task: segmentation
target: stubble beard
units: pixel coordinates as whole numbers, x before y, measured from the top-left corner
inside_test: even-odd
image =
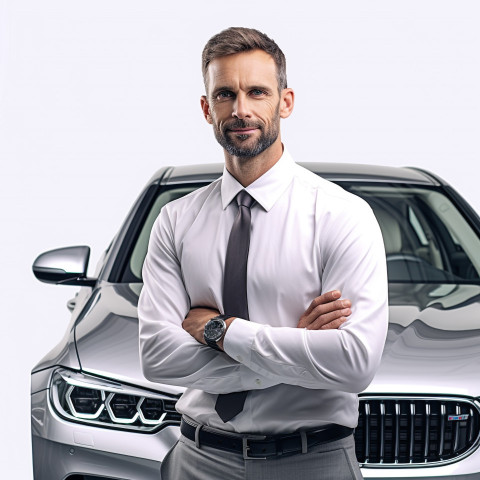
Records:
[[[277,106],[270,129],[266,130],[264,125],[259,123],[249,122],[242,119],[237,119],[223,126],[222,130],[214,123],[214,131],[215,137],[219,144],[226,150],[229,155],[241,158],[251,158],[257,156],[267,149],[277,140],[279,133],[280,125],[279,106]],[[260,131],[260,136],[253,144],[249,141],[250,135],[233,135],[229,130],[242,128],[258,128]]]

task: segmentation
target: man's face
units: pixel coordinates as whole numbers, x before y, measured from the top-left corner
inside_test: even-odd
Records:
[[[281,97],[278,87],[276,67],[273,58],[262,50],[254,50],[218,58],[212,61],[208,68],[207,89],[208,97],[202,97],[202,106],[207,121],[213,125],[215,137],[222,147],[232,156],[250,158],[258,155],[272,145],[278,138],[280,129],[281,105]]]

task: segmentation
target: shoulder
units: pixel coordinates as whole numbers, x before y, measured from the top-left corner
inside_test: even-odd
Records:
[[[210,201],[217,196],[220,197],[220,193],[221,177],[213,182],[203,187],[197,189],[182,197],[172,201],[165,205],[163,209],[167,212],[169,217],[173,219],[174,218],[186,215],[196,215],[202,209],[206,202]]]
[[[221,177],[213,182],[203,187],[198,188],[184,196],[171,201],[162,207],[160,213],[156,219],[154,225],[154,230],[160,230],[165,229],[175,231],[180,224],[191,224],[195,219],[206,203],[218,196],[218,202],[221,202],[220,193]]]
[[[377,220],[371,207],[364,199],[347,191],[338,185],[319,176],[300,166],[296,165],[297,169],[296,179],[300,195],[306,195],[302,192],[309,192],[314,204],[315,228],[324,257],[324,261],[330,258],[335,258],[339,255],[364,255],[368,252],[375,252],[376,258],[384,259],[382,235]]]
[[[361,198],[347,191],[338,185],[321,177],[307,169],[295,163],[295,180],[300,188],[315,195],[316,199],[316,208],[325,213],[338,214],[350,216],[364,211],[367,215],[371,213],[371,209],[368,203]]]

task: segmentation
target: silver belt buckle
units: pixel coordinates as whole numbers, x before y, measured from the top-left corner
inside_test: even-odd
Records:
[[[265,460],[268,458],[266,457],[253,457],[249,456],[250,446],[248,445],[248,441],[251,440],[264,440],[268,437],[264,436],[244,436],[242,438],[243,452],[243,456],[244,460]]]

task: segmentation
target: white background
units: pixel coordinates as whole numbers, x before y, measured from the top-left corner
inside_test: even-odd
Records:
[[[429,169],[448,180],[479,212],[480,198],[477,163],[480,156],[480,5],[476,0],[326,1],[227,1],[61,0],[0,0],[0,147],[1,185],[0,192],[1,236],[0,393],[2,417],[0,451],[3,476],[10,479],[31,479],[29,432],[29,372],[34,365],[63,335],[69,316],[64,303],[75,294],[75,287],[53,287],[37,282],[31,272],[31,263],[40,252],[57,247],[79,244],[92,246],[92,267],[109,242],[138,193],[154,171],[164,165],[222,161],[223,156],[200,112],[199,98],[203,91],[200,69],[201,49],[210,36],[229,26],[251,26],[266,32],[277,41],[287,56],[289,85],[297,91],[295,113],[282,124],[284,140],[296,160],[367,163],[400,166],[411,165]]]

